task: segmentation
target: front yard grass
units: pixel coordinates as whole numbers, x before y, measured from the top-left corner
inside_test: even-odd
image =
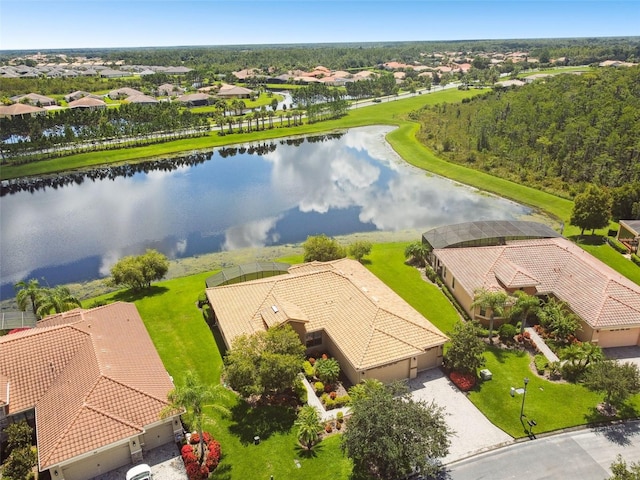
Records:
[[[538,424],[533,430],[534,434],[553,431],[595,422],[608,420],[597,413],[596,405],[603,400],[603,395],[591,391],[579,384],[552,382],[537,376],[529,367],[530,357],[528,353],[491,347],[485,352],[486,366],[493,374],[493,379],[481,383],[470,393],[469,398],[491,422],[515,438],[523,437],[527,435],[520,421],[520,411],[522,404],[522,395],[517,394],[512,399],[509,388],[522,388],[524,384],[523,380],[526,376],[530,381],[527,388],[524,411],[526,418],[535,420]],[[620,413],[626,419],[640,416],[640,394],[632,396]]]

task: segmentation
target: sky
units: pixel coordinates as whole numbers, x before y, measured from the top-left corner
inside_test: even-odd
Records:
[[[37,50],[75,48],[98,48],[213,45],[319,43],[544,38],[640,36],[640,0],[341,0],[286,0],[280,1],[258,0],[129,0],[0,0],[0,50]]]

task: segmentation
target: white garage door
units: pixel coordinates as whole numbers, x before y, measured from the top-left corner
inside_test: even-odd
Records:
[[[63,468],[63,472],[65,480],[86,480],[105,473],[122,466],[131,463],[131,457],[128,443],[94,455]]]
[[[640,329],[628,329],[608,331],[600,331],[598,338],[598,344],[603,348],[637,345],[640,332]]]
[[[148,430],[144,435],[144,449],[147,451],[174,440],[172,423],[168,422],[152,428]]]

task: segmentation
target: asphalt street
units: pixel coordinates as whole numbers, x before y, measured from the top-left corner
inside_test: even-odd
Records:
[[[616,425],[592,428],[529,440],[495,450],[447,465],[444,478],[452,480],[474,480],[489,479],[493,480],[520,479],[535,480],[558,479],[602,480],[611,476],[610,465],[620,453],[627,463],[640,462],[640,421]]]

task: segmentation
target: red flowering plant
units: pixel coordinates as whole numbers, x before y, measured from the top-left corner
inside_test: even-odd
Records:
[[[450,374],[450,379],[461,391],[465,392],[471,390],[475,386],[476,382],[476,376],[470,373],[463,373],[452,371]]]
[[[191,434],[189,443],[194,444],[196,444],[200,442],[200,437],[198,433],[195,433]],[[204,435],[203,434],[203,438],[204,440]],[[203,441],[205,441],[206,444],[206,440]]]
[[[203,432],[202,439],[204,443],[204,460],[203,464],[199,464],[200,453],[198,444],[200,440],[199,435],[195,434],[191,435],[190,442],[194,445],[186,444],[181,448],[181,453],[187,474],[189,480],[203,480],[207,479],[210,473],[218,466],[221,455],[221,448],[220,443],[216,440],[207,432]],[[195,441],[193,437],[197,437]]]

